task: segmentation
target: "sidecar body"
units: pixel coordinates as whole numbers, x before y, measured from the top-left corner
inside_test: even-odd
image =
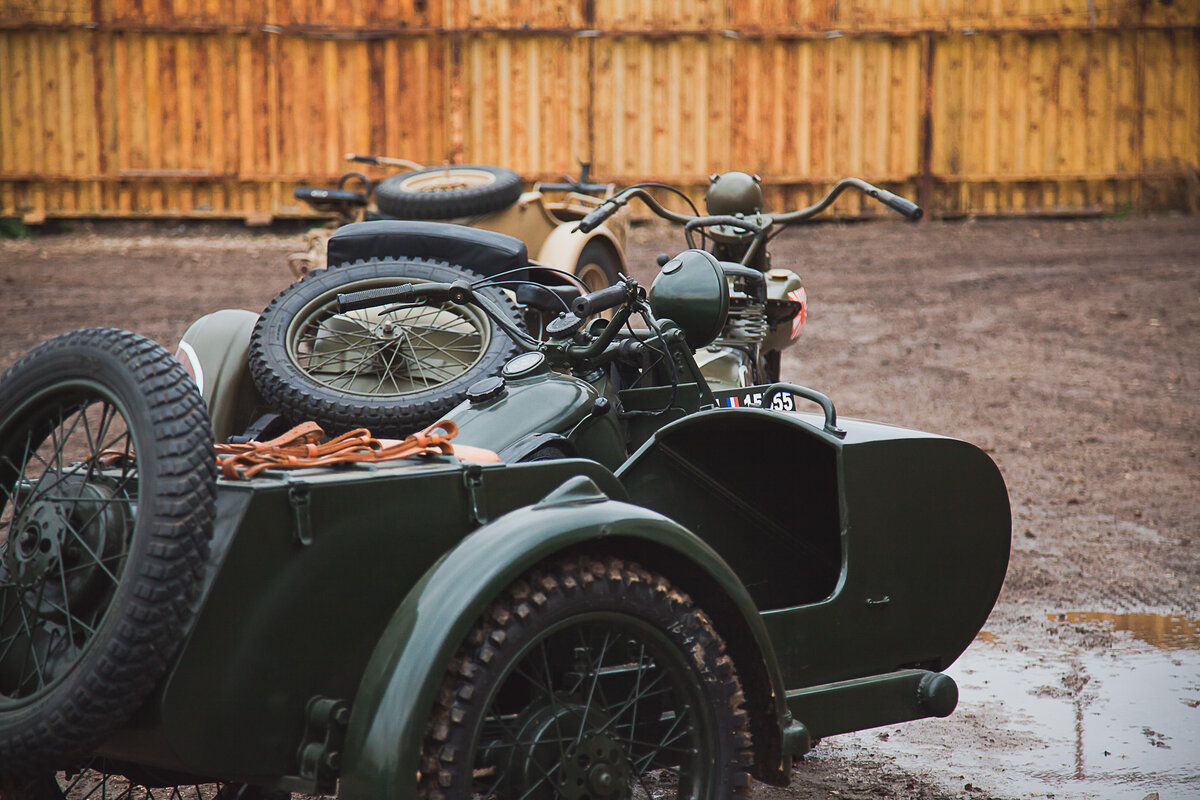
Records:
[[[753,734],[757,775],[772,782],[786,781],[791,757],[802,754],[816,737],[952,712],[958,695],[952,680],[940,673],[970,644],[993,606],[1006,570],[1010,516],[1003,480],[986,454],[962,441],[872,423],[840,420],[843,433],[830,432],[820,416],[748,408],[719,408],[687,417],[658,431],[616,472],[583,458],[484,466],[442,457],[367,469],[305,470],[219,484],[217,521],[200,611],[168,675],[135,718],[97,749],[106,758],[178,772],[306,791],[331,790],[339,781],[342,797],[408,797],[413,789],[398,778],[418,771],[417,756],[447,665],[479,616],[502,588],[556,554],[586,552],[631,560],[681,586],[714,620],[742,677]]]
[[[698,609],[719,638],[686,640],[696,663],[726,664],[705,647],[723,650],[740,681],[745,727],[743,768],[764,781],[786,784],[793,760],[823,736],[953,712],[958,697],[955,683],[941,672],[973,641],[997,598],[1009,558],[1010,516],[1004,481],[986,453],[963,441],[875,423],[836,419],[831,402],[801,387],[762,387],[768,408],[713,406],[661,426],[616,468],[585,457],[482,464],[443,454],[383,463],[262,472],[250,480],[219,478],[208,554],[181,643],[146,696],[89,751],[111,769],[156,784],[214,780],[366,800],[416,797],[423,742],[455,718],[444,714],[448,677],[472,673],[456,655],[484,620],[508,616],[497,597],[526,597],[537,606],[543,565],[572,559],[635,576],[658,575]],[[561,692],[518,698],[508,724],[546,728],[563,703],[614,755],[625,746],[601,734],[611,722],[574,709],[584,700]],[[50,534],[10,534],[4,561],[5,603],[26,593],[54,544]],[[16,662],[0,653],[0,719],[28,713],[29,704],[7,687]],[[34,399],[0,406],[0,427],[36,414]],[[603,670],[603,680],[634,682],[638,671],[624,662]],[[819,399],[825,414],[797,413],[798,398]],[[22,493],[37,493],[20,485],[6,496],[23,521]],[[22,637],[6,618],[1,634],[8,646]],[[46,496],[36,512],[52,520],[56,499]],[[102,482],[103,470],[89,468],[80,480]]]

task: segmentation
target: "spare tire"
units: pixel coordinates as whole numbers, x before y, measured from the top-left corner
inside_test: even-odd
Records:
[[[92,747],[131,716],[158,683],[186,633],[203,574],[215,508],[216,465],[210,423],[198,387],[171,354],[143,336],[112,329],[87,329],[61,335],[35,348],[0,376],[0,778],[59,766]]]
[[[422,169],[393,176],[382,181],[375,189],[376,204],[381,212],[396,218],[434,220],[481,215],[499,211],[516,202],[521,192],[521,181],[517,173],[505,168],[483,165],[456,165]]]
[[[400,437],[433,423],[465,398],[468,388],[481,378],[498,373],[505,362],[518,352],[515,343],[476,306],[452,304],[381,307],[342,313],[337,309],[337,294],[410,283],[482,280],[476,273],[447,263],[412,257],[364,261],[312,273],[280,293],[263,312],[251,336],[249,360],[251,375],[264,399],[292,422],[314,420],[331,435],[366,426],[375,436]],[[519,327],[523,327],[519,311],[508,295],[496,287],[476,290]]]

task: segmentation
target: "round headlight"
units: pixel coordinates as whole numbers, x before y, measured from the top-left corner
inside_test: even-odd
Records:
[[[714,340],[723,328],[729,308],[729,288],[723,269],[715,257],[704,250],[686,250],[665,263],[650,288],[648,298],[655,317],[670,319],[684,331],[687,343],[694,350],[705,346]]]

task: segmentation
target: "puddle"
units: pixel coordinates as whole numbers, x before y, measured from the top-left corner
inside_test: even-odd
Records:
[[[1200,650],[1200,621],[1192,620],[1180,615],[1162,615],[1143,613],[1067,612],[1046,615],[1049,620],[1106,626],[1116,631],[1127,632],[1140,641],[1155,648],[1170,650]],[[987,631],[982,631],[976,640],[983,638]]]
[[[959,792],[972,785],[966,796],[1031,797],[1071,800],[1078,798],[1140,798],[1157,791],[1164,798],[1200,797],[1200,621],[1176,615],[1068,612],[1029,618],[1021,625],[985,631],[947,672],[960,686],[960,704],[949,720],[927,720],[830,739],[832,751],[886,754],[905,770],[929,775]],[[1101,646],[1070,643],[1088,632],[1098,633]]]

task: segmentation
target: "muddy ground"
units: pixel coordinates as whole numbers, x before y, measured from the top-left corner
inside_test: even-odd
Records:
[[[774,244],[775,263],[801,273],[810,299],[810,318],[799,344],[785,357],[784,378],[821,389],[835,399],[840,413],[951,434],[981,444],[998,463],[1009,486],[1014,522],[1011,561],[1001,600],[980,639],[964,658],[962,703],[955,717],[830,739],[803,762],[789,791],[756,786],[760,798],[1142,797],[1159,790],[1162,798],[1200,796],[1200,749],[1183,734],[1164,733],[1149,702],[1130,712],[1127,752],[1096,744],[1103,709],[1120,700],[1119,674],[1137,675],[1141,656],[1159,646],[1130,628],[1133,617],[1180,634],[1164,657],[1178,687],[1150,687],[1171,705],[1195,710],[1178,724],[1200,732],[1200,681],[1193,656],[1200,645],[1200,230],[1195,216],[1152,219],[829,224],[787,233]],[[301,244],[298,231],[249,232],[237,225],[73,224],[68,231],[0,243],[0,369],[47,336],[79,327],[105,325],[133,329],[172,347],[191,319],[219,307],[261,308],[291,279],[283,257]],[[638,277],[648,276],[656,253],[680,248],[670,230],[651,226],[635,230],[629,258]],[[1035,698],[1063,699],[1075,712],[1064,743],[1020,704]],[[1003,690],[985,674],[988,662],[1031,676],[1029,686]],[[1062,765],[1028,766],[1055,756],[1063,746]],[[1105,761],[1121,757],[1126,768],[1110,770]]]

